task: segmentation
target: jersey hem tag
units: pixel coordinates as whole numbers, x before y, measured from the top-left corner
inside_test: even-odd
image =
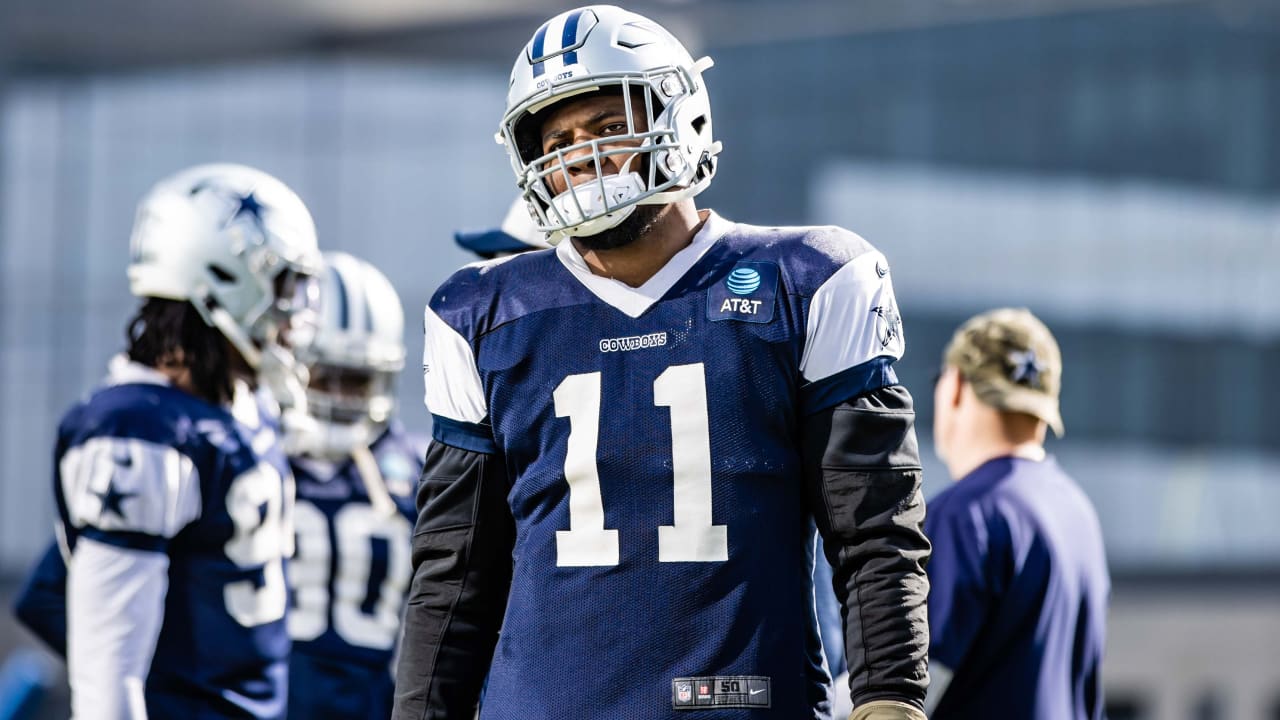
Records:
[[[672,680],[672,709],[677,710],[706,710],[735,708],[744,709],[771,708],[771,682],[769,677],[762,676],[734,675],[730,676],[709,676],[676,678]]]

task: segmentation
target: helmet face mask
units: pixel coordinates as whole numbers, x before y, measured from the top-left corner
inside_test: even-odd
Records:
[[[643,17],[612,6],[592,6],[563,13],[544,24],[519,56],[513,68],[507,110],[497,137],[506,147],[522,193],[537,226],[553,244],[569,236],[590,236],[618,225],[640,204],[664,205],[697,195],[710,184],[720,146],[712,137],[709,99],[700,74],[712,64],[708,58],[695,62],[681,44],[664,29]],[[626,105],[627,132],[542,152],[540,128],[553,107],[595,93],[619,94]],[[594,177],[574,187],[568,168],[586,163],[594,165]],[[632,156],[618,174],[605,174],[604,160],[623,155]],[[556,181],[567,190],[555,192]]]
[[[287,268],[276,276],[273,282],[274,301],[250,332],[255,341],[279,344],[296,351],[308,347],[314,340],[317,329],[320,304],[320,283],[316,276],[301,273],[292,268]]]

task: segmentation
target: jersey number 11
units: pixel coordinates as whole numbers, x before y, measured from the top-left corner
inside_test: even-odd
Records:
[[[673,498],[673,525],[658,526],[658,562],[711,562],[728,560],[727,525],[712,525],[712,500],[709,425],[704,367],[703,363],[670,366],[654,380],[655,406],[670,408],[672,438]],[[570,427],[564,472],[569,486],[570,529],[557,531],[557,565],[573,567],[618,565],[619,559],[618,529],[606,529],[598,469],[596,461],[601,407],[601,372],[568,375],[553,393],[556,417],[569,417]]]

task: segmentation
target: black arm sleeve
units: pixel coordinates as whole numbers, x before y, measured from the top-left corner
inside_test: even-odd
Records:
[[[924,568],[931,548],[922,528],[925,509],[920,490],[921,472],[911,397],[904,387],[895,385],[875,390],[804,419],[803,451],[807,492],[833,569],[833,586],[842,605],[852,698],[855,706],[877,699],[897,700],[921,707],[926,694],[928,634],[926,607],[928,583]]]
[[[505,497],[508,489],[502,457],[465,450],[434,441],[428,450],[417,497],[418,517],[412,543],[413,576],[405,617],[400,659],[398,663],[393,718],[397,720],[426,720],[473,717],[483,683],[491,661],[505,609],[511,579],[514,526]]]

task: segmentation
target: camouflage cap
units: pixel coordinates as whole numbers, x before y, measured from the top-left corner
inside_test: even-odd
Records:
[[[958,329],[944,352],[944,365],[956,367],[970,384],[981,401],[996,409],[1030,414],[1046,422],[1060,438],[1064,433],[1059,407],[1062,370],[1061,354],[1057,342],[1047,327],[1027,309],[999,308],[973,317]]]

